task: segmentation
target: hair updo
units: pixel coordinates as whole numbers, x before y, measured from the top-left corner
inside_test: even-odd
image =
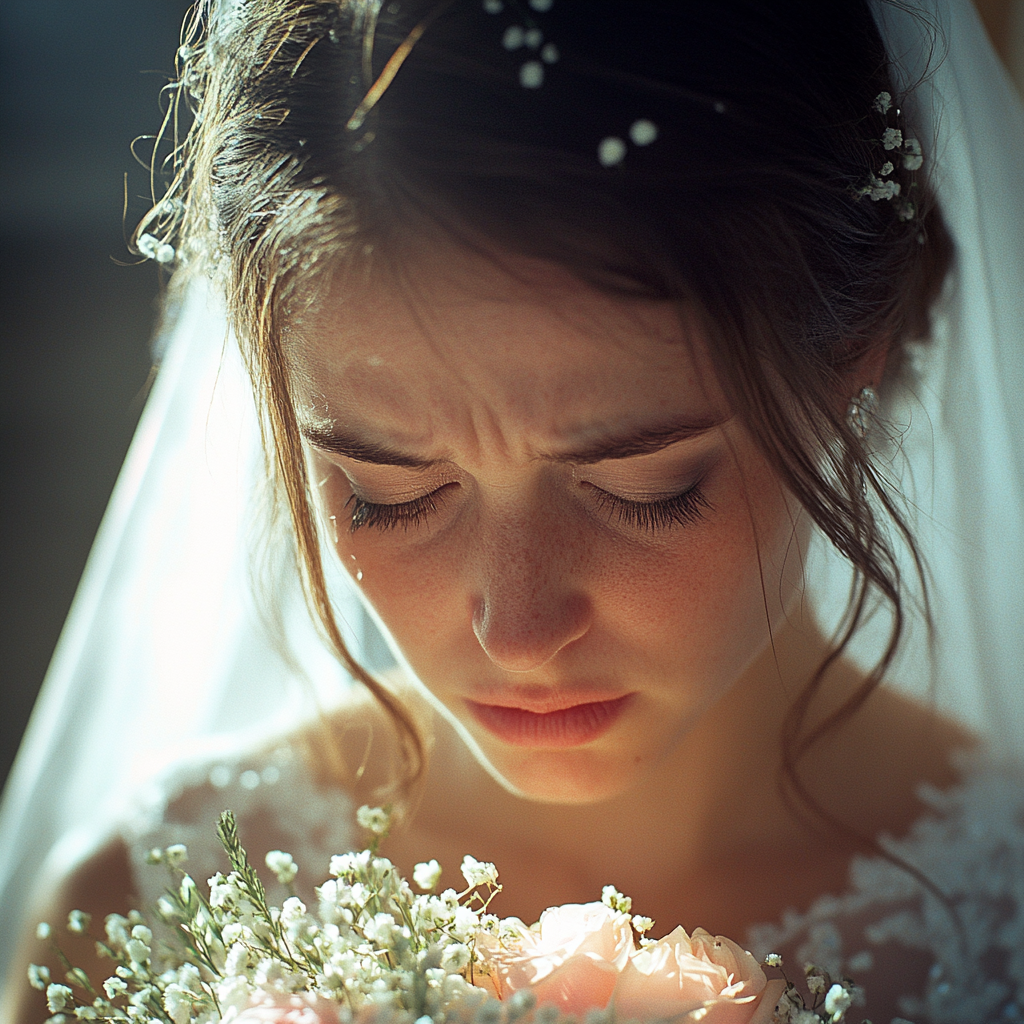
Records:
[[[616,294],[677,301],[698,312],[725,393],[776,471],[828,539],[854,566],[857,583],[833,653],[793,705],[782,745],[787,791],[809,801],[795,769],[803,751],[866,699],[892,659],[902,631],[901,582],[891,535],[914,541],[844,413],[859,360],[876,349],[927,335],[929,310],[949,263],[949,242],[919,164],[888,147],[900,102],[882,41],[865,0],[701,0],[206,0],[197,6],[181,49],[178,91],[194,107],[194,125],[175,155],[175,177],[137,236],[175,249],[182,265],[217,267],[257,392],[274,471],[288,500],[310,602],[343,661],[383,702],[404,738],[406,781],[422,769],[422,745],[409,715],[347,652],[331,612],[281,341],[282,326],[341,262],[395,257],[411,234],[441,237],[481,251],[551,260],[593,286]],[[861,623],[871,594],[880,594],[894,611],[890,643],[856,699],[811,734],[802,725],[823,675]],[[900,202],[886,201],[865,187],[886,174]],[[875,100],[884,92],[898,98],[888,113]]]

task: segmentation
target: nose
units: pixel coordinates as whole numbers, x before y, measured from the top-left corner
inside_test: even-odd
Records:
[[[516,522],[505,521],[483,545],[479,567],[479,584],[472,611],[472,628],[483,650],[496,666],[509,672],[527,672],[541,667],[588,631],[592,620],[592,608],[581,581],[582,552],[567,538],[555,538],[549,530],[522,519]]]

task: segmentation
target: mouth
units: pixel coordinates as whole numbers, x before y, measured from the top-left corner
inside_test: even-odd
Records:
[[[514,704],[483,703],[467,699],[465,703],[477,722],[499,739],[513,746],[545,748],[565,748],[583,745],[597,738],[609,730],[625,711],[635,694],[629,693],[613,699],[579,702],[549,710],[536,710],[522,706],[527,701],[518,701]]]

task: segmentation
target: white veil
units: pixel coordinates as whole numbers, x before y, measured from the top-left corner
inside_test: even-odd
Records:
[[[11,960],[31,889],[66,869],[98,836],[130,795],[172,761],[198,750],[227,748],[311,714],[316,699],[332,703],[347,684],[345,675],[317,638],[284,568],[277,577],[291,650],[301,652],[301,665],[283,655],[274,623],[261,614],[250,551],[259,550],[261,456],[249,384],[216,302],[197,284],[165,338],[161,369],[118,482],[0,806],[0,970]],[[956,273],[942,301],[936,340],[919,352],[919,378],[912,395],[893,404],[887,416],[908,425],[898,470],[916,513],[917,535],[932,575],[938,645],[933,660],[918,622],[893,676],[979,729],[1001,753],[1024,749],[1024,342],[1024,111],[968,0],[924,0],[922,5],[949,51],[916,92],[909,118],[925,145],[940,203],[958,250]],[[915,82],[934,41],[918,17],[882,4],[878,15],[890,52]],[[375,666],[389,657],[369,617],[348,589],[335,589],[353,652]],[[814,606],[828,622],[845,594],[843,566],[822,550],[808,572]],[[877,651],[868,635],[857,648],[866,660]]]

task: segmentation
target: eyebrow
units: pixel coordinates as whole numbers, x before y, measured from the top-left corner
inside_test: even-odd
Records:
[[[726,418],[707,418],[695,420],[677,421],[665,425],[631,430],[620,435],[607,435],[571,452],[543,454],[538,458],[556,463],[581,465],[654,453],[678,442],[704,434],[725,422]],[[389,446],[367,441],[347,434],[338,429],[304,425],[299,429],[306,441],[319,450],[368,463],[418,469],[430,468],[451,461],[446,458],[422,458]]]

